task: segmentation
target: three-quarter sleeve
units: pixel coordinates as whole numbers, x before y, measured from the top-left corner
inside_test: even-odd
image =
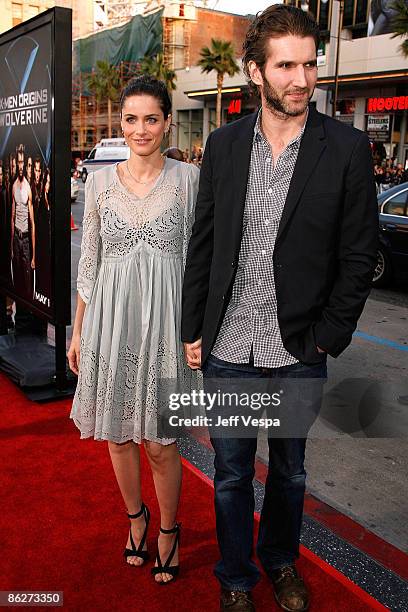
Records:
[[[197,198],[200,174],[200,170],[192,164],[188,165],[187,185],[186,190],[187,198],[184,217],[183,254],[183,270],[185,269],[188,246],[192,231],[195,215],[195,207]]]
[[[83,221],[83,232],[81,246],[81,254],[78,266],[77,289],[82,299],[85,303],[89,302],[99,269],[101,253],[100,217],[97,205],[93,174],[89,174],[85,186],[85,207]]]

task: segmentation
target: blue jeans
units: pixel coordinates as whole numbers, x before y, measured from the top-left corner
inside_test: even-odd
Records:
[[[215,475],[214,479],[217,538],[221,555],[214,572],[222,586],[228,590],[251,591],[260,578],[260,572],[252,559],[254,512],[254,495],[253,484],[257,439],[210,437],[215,453]],[[270,575],[273,570],[294,562],[299,555],[299,544],[303,510],[306,474],[304,464],[306,438],[268,438],[269,450],[269,462],[257,544],[257,554],[266,573]],[[326,360],[319,364],[310,366],[299,363],[266,371],[249,364],[235,364],[226,362],[210,355],[203,367],[204,385],[206,378],[327,378]]]

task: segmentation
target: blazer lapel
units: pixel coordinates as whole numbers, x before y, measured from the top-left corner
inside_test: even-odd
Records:
[[[241,123],[239,134],[232,142],[231,147],[231,156],[233,167],[234,187],[235,185],[233,196],[234,204],[231,208],[231,226],[232,234],[235,239],[235,255],[239,251],[242,235],[242,228],[244,208],[249,177],[249,171],[253,139],[255,125],[258,113],[258,111],[248,117],[246,122]]]
[[[297,160],[287,196],[279,227],[276,241],[278,241],[298,204],[305,186],[326,146],[325,132],[320,114],[311,107],[299,151]]]

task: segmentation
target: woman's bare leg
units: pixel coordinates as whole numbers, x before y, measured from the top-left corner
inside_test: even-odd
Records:
[[[113,467],[120,490],[126,507],[129,514],[135,514],[140,511],[142,502],[140,474],[140,459],[139,446],[132,441],[121,444],[108,441],[109,451]],[[131,529],[134,542],[137,547],[143,536],[145,528],[145,520],[143,515],[136,519],[131,519]],[[134,565],[142,565],[144,561],[139,557],[131,556],[126,559],[128,563]],[[130,536],[128,536],[126,548],[131,548]],[[146,550],[146,544],[143,549]]]
[[[180,495],[182,474],[181,462],[179,453],[176,444],[164,445],[145,441],[145,448],[152,470],[156,493],[160,509],[161,521],[161,527],[164,529],[171,529],[175,526],[176,518]],[[164,563],[170,553],[176,534],[165,534],[159,533],[158,546],[160,557]],[[155,576],[157,582],[172,580],[172,575],[166,573],[162,573]],[[170,565],[178,565],[178,551],[177,549]]]

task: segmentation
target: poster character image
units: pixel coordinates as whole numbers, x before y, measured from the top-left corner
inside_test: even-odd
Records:
[[[393,21],[397,15],[397,11],[394,5],[396,0],[372,0],[370,10],[368,29],[368,36],[372,36],[386,34],[394,33]],[[408,7],[408,0],[405,1]]]

